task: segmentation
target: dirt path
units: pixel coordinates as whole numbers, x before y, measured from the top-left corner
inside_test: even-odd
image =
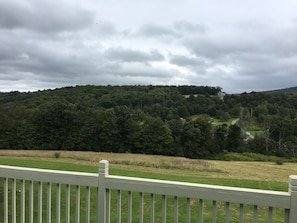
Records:
[[[236,119],[234,119],[231,123],[231,125],[235,125],[240,119],[238,118]]]

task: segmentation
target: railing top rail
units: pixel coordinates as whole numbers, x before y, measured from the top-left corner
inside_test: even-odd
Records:
[[[213,185],[171,181],[147,179],[140,178],[128,177],[110,176],[110,175],[106,176],[105,187],[111,189],[132,191],[150,193],[185,197],[198,198],[209,200],[225,201],[237,203],[265,206],[284,208],[290,208],[290,194],[286,192],[254,189]]]
[[[88,186],[92,186],[97,187],[98,185],[98,174],[93,173],[89,173],[70,171],[52,170],[35,168],[19,167],[14,166],[0,165],[0,177],[3,177],[19,179],[36,181],[47,182],[76,185]]]
[[[99,178],[105,181],[105,187],[111,189],[123,190],[158,194],[185,197],[206,199],[208,200],[227,201],[237,203],[256,205],[285,208],[290,208],[290,192],[284,192],[264,190],[243,188],[211,185],[182,182],[159,180],[148,179],[129,177],[110,176],[108,173],[109,163],[106,159],[99,162]]]

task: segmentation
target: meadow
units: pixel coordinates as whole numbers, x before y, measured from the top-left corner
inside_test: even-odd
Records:
[[[288,179],[289,175],[297,174],[297,163],[283,163],[283,165],[278,165],[274,162],[244,161],[227,161],[190,159],[179,157],[173,157],[146,155],[85,152],[59,151],[40,151],[18,150],[0,150],[0,165],[9,165],[39,168],[98,173],[98,162],[104,159],[110,161],[110,174],[116,175],[148,178],[208,184],[251,188],[282,191],[287,191],[288,187]],[[283,211],[276,210],[274,214],[276,222],[282,222]],[[258,222],[265,222],[266,211],[265,208],[260,210],[261,217]],[[123,219],[125,219],[125,203],[123,203]],[[185,201],[181,200],[180,203],[182,212]],[[132,208],[137,210],[137,199],[135,196],[135,207]],[[212,205],[205,202],[206,209]],[[116,194],[111,202],[115,203]],[[156,210],[161,210],[157,203]],[[123,202],[126,195],[123,192]],[[170,213],[168,216],[168,222],[170,222]],[[205,216],[205,219],[210,218],[212,216]],[[160,198],[156,197],[156,204]],[[198,205],[196,201],[191,205]],[[217,204],[223,208],[224,204]],[[224,215],[220,211],[217,215]],[[246,208],[252,210],[252,206]],[[193,216],[193,222],[197,220]],[[246,211],[248,216],[250,211]],[[236,214],[232,217],[236,219]],[[81,219],[85,218],[82,214]],[[182,221],[183,216],[179,217]]]

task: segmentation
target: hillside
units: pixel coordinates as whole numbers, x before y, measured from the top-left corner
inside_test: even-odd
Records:
[[[205,157],[210,158],[215,158],[226,151],[233,152],[252,152],[285,156],[296,156],[295,145],[297,145],[297,127],[296,123],[297,99],[297,94],[289,93],[282,93],[256,92],[233,95],[226,94],[222,98],[221,88],[204,86],[153,86],[80,86],[24,93],[18,92],[0,93],[0,149],[76,150],[99,151],[108,152],[156,154],[197,158]],[[246,141],[245,134],[248,130],[253,133],[254,139]],[[235,119],[240,119],[235,125],[229,124]]]
[[[274,93],[297,93],[297,87],[292,87],[288,88],[281,89],[273,90],[267,92]]]

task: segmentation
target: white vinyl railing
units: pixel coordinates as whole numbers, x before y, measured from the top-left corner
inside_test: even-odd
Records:
[[[16,167],[0,165],[0,219],[0,223],[32,222],[77,222],[90,222],[107,223],[114,222],[118,223],[125,222],[129,223],[136,222],[164,223],[193,222],[205,223],[232,222],[274,222],[297,223],[297,176],[289,176],[289,192],[283,192],[230,187],[199,184],[118,176],[109,175],[109,162],[104,160],[99,162],[99,174]]]

